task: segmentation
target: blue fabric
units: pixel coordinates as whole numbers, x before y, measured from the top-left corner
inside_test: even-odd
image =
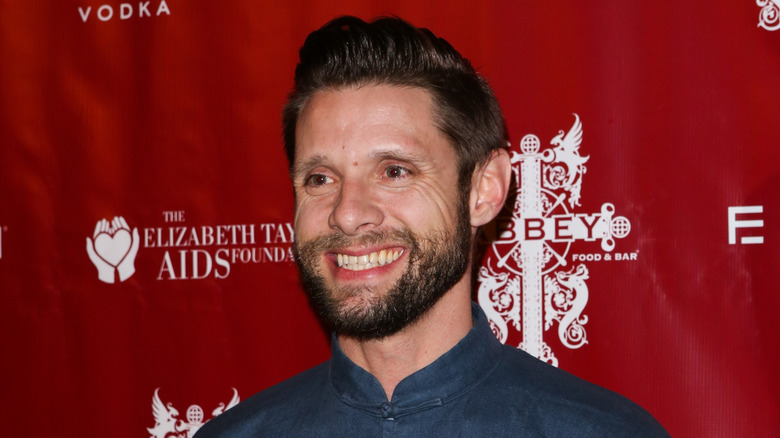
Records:
[[[406,378],[397,385],[389,403],[379,382],[369,373],[353,363],[340,349],[334,335],[330,360],[254,396],[210,421],[196,434],[196,438],[221,437],[465,437],[665,437],[669,436],[649,413],[622,396],[587,382],[536,359],[519,349],[503,345],[495,338],[481,309],[475,303],[472,310],[475,323],[468,335],[449,351],[431,364]]]

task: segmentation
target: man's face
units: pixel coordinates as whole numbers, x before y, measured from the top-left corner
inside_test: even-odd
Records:
[[[422,89],[370,84],[364,87],[320,92],[312,96],[300,114],[296,132],[296,155],[292,174],[296,197],[295,228],[295,251],[303,282],[314,308],[338,333],[362,339],[381,338],[397,332],[418,318],[463,277],[469,262],[471,232],[467,203],[458,185],[457,153],[434,124],[431,97]]]

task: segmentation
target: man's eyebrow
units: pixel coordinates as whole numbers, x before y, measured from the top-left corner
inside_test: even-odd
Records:
[[[372,159],[387,160],[399,161],[406,162],[413,164],[418,163],[424,161],[423,157],[417,154],[410,153],[405,151],[394,149],[389,149],[385,150],[380,150],[372,152],[370,155]]]
[[[388,160],[404,162],[415,164],[424,162],[424,158],[419,155],[396,149],[383,149],[372,152],[369,157],[374,160]],[[303,177],[309,171],[328,162],[327,154],[317,153],[293,165],[291,175],[293,179]]]

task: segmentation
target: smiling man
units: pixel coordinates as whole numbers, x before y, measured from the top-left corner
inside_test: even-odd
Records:
[[[381,19],[368,24],[354,17],[340,17],[311,34],[303,45],[295,75],[295,87],[283,112],[284,137],[295,194],[295,251],[302,282],[320,319],[333,330],[332,359],[250,398],[205,425],[196,436],[402,437],[583,436],[667,437],[662,427],[646,412],[623,397],[579,379],[496,340],[481,309],[472,302],[472,246],[478,228],[492,220],[505,202],[512,174],[502,114],[490,88],[463,57],[444,40],[399,19]]]

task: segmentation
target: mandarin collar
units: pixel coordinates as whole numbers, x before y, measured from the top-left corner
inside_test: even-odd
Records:
[[[465,337],[458,342],[454,347],[427,366],[408,376],[395,387],[391,402],[387,401],[385,392],[376,378],[371,374],[351,361],[340,349],[336,335],[332,335],[332,355],[329,372],[330,382],[336,394],[344,403],[371,414],[386,418],[396,418],[416,412],[440,406],[468,392],[493,371],[499,362],[501,345],[491,330],[486,317],[479,305],[472,302],[472,315],[474,324]]]

